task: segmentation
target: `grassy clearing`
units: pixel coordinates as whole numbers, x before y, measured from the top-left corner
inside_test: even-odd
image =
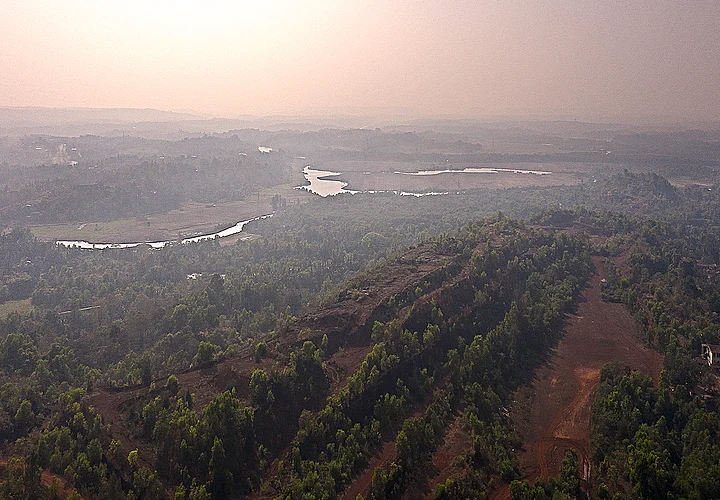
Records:
[[[17,312],[20,314],[25,314],[31,312],[34,308],[31,303],[31,299],[27,297],[27,299],[8,301],[0,305],[0,319],[5,317],[12,312]]]
[[[121,243],[128,242],[159,241],[176,239],[214,232],[217,225],[232,225],[240,221],[272,213],[272,197],[279,195],[289,204],[307,202],[313,195],[303,190],[295,190],[292,185],[286,184],[268,188],[250,196],[247,200],[214,204],[188,203],[181,208],[162,214],[108,221],[92,221],[61,224],[32,226],[31,229],[37,238],[44,241],[69,240],[81,240],[98,243],[115,242]]]
[[[96,242],[103,242],[110,241],[118,235],[125,234],[138,234],[138,228],[146,223],[145,222],[139,219],[123,219],[106,222],[102,221],[96,222],[59,224],[49,225],[33,226],[31,229],[34,235],[41,240],[48,241],[52,241],[61,239],[74,240],[84,240]]]

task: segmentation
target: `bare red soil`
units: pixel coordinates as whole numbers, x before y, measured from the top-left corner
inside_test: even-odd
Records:
[[[432,491],[437,484],[443,483],[457,471],[463,469],[456,466],[456,459],[468,452],[472,445],[471,437],[464,427],[463,422],[462,415],[459,415],[451,425],[446,435],[443,443],[436,451],[433,457],[432,462],[433,468],[437,471],[437,475],[428,482],[428,487]]]
[[[464,427],[462,415],[458,415],[449,428],[443,442],[433,454],[431,466],[423,484],[411,486],[402,497],[406,500],[433,498],[435,487],[439,484],[443,483],[449,478],[462,475],[465,469],[464,465],[458,462],[459,458],[468,454],[472,449],[472,440],[470,435]]]
[[[365,359],[367,355],[372,349],[372,345],[353,347],[341,350],[332,355],[326,363],[327,371],[331,379],[331,393],[336,395],[344,385],[348,377],[354,373]]]
[[[396,435],[393,439],[384,443],[380,453],[371,458],[363,474],[357,477],[348,487],[342,496],[342,500],[355,500],[359,494],[368,499],[374,473],[377,467],[384,467],[391,463],[396,457],[397,444]],[[432,396],[428,396],[414,413],[408,418],[418,418],[424,415],[425,412],[432,402]]]
[[[138,466],[154,468],[155,458],[154,450],[149,444],[135,437],[133,430],[126,422],[127,415],[123,411],[143,393],[148,391],[146,387],[142,389],[129,390],[114,394],[103,390],[99,390],[88,395],[88,402],[103,418],[104,423],[109,426],[109,437],[120,441],[124,457],[132,450],[138,450]]]
[[[390,463],[396,457],[396,441],[384,442],[383,448],[380,454],[373,457],[370,461],[364,473],[351,483],[341,500],[355,500],[359,494],[366,498],[369,492],[374,472],[377,467],[381,467]]]
[[[47,470],[43,470],[41,476],[41,485],[49,489],[52,489],[55,482],[55,492],[58,498],[63,499],[67,498],[74,490],[73,486],[65,479]],[[7,459],[0,459],[0,470],[7,468],[8,464]]]
[[[650,375],[658,383],[663,358],[644,344],[640,329],[632,316],[621,304],[604,302],[600,298],[601,281],[604,277],[603,258],[593,257],[597,272],[584,292],[577,313],[569,318],[565,334],[548,363],[537,371],[533,383],[518,392],[510,412],[525,446],[519,457],[523,476],[532,482],[539,477],[545,479],[558,474],[561,463],[567,450],[574,449],[578,454],[583,479],[590,479],[592,473],[590,461],[590,408],[594,391],[599,381],[601,366],[617,359],[634,370],[640,370]],[[497,499],[510,498],[509,485],[504,486],[490,497]]]

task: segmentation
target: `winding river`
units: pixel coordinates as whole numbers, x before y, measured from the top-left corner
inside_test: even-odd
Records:
[[[347,193],[354,194],[360,191],[346,190],[347,183],[342,181],[329,179],[327,178],[342,175],[338,172],[311,169],[309,165],[303,169],[304,178],[309,182],[309,185],[295,187],[295,189],[303,189],[322,197],[333,196],[343,193]]]
[[[359,193],[377,194],[390,193],[402,196],[412,196],[416,197],[446,195],[450,192],[417,192],[393,190],[377,190],[361,191],[346,189],[348,183],[331,178],[342,174],[338,172],[314,169],[307,166],[302,170],[308,185],[294,187],[297,189],[303,189],[322,197],[333,196],[344,193],[354,194]],[[396,175],[417,176],[430,176],[444,174],[472,173],[477,174],[491,174],[506,173],[540,175],[549,175],[553,172],[542,171],[496,168],[475,168],[471,167],[460,170],[425,170],[414,172],[407,172],[397,171],[392,173]],[[146,242],[118,243],[95,243],[79,240],[58,240],[55,244],[71,248],[100,250],[109,248],[113,249],[132,248],[144,245],[154,248],[162,248],[170,244],[178,243],[178,240]],[[244,226],[250,222],[264,219],[273,216],[270,214],[239,222],[231,227],[214,233],[182,239],[179,243],[186,244],[226,237],[242,232]],[[262,149],[271,150],[263,147]]]
[[[390,193],[403,196],[412,196],[417,197],[450,194],[447,192],[416,192],[392,190],[377,190],[361,191],[345,189],[347,182],[327,178],[341,175],[341,173],[336,172],[312,169],[307,165],[303,171],[305,179],[309,182],[309,185],[295,187],[295,189],[303,189],[322,197],[333,196],[344,193],[354,194],[359,193],[377,194],[386,193]]]
[[[367,193],[371,194],[388,193],[404,196],[413,196],[418,197],[425,196],[446,195],[450,192],[421,192],[390,190],[377,190],[361,191],[345,189],[349,183],[329,178],[341,175],[340,172],[313,169],[307,166],[303,169],[304,177],[310,184],[296,187],[295,189],[303,189],[322,197],[333,196],[344,193],[354,194],[359,193]],[[492,174],[507,173],[537,175],[552,175],[551,171],[523,170],[517,169],[468,167],[462,170],[423,170],[415,172],[394,171],[393,175],[418,176],[431,176],[443,174]]]
[[[150,242],[118,243],[91,243],[86,241],[76,240],[58,240],[55,244],[71,248],[89,249],[98,250],[109,248],[115,249],[132,248],[142,245],[147,245],[153,248],[162,248],[169,244],[177,243],[179,240],[173,240]],[[210,234],[187,238],[180,240],[180,243],[186,244],[230,236],[241,232],[247,223],[272,217],[273,213],[240,222],[226,229]]]

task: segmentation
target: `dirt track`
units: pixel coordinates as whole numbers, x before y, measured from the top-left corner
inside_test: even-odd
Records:
[[[590,463],[590,409],[593,393],[599,381],[600,369],[607,362],[619,360],[634,370],[640,370],[652,376],[657,384],[662,366],[662,356],[644,345],[640,330],[633,318],[621,304],[602,302],[600,298],[601,280],[604,276],[603,258],[593,257],[598,272],[592,278],[589,287],[585,289],[576,315],[570,317],[565,334],[548,363],[537,371],[533,383],[518,392],[511,414],[524,444],[524,449],[519,456],[523,477],[531,481],[556,475],[567,450],[573,449],[577,452],[584,479],[592,474]],[[508,485],[491,495],[496,499],[511,498]]]

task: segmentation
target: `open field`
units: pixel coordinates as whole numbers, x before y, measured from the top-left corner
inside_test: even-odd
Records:
[[[26,299],[7,301],[7,302],[0,304],[0,318],[3,318],[12,312],[16,312],[22,315],[30,312],[33,308],[30,297]]]
[[[445,173],[428,176],[419,176],[401,175],[390,173],[374,173],[366,174],[353,171],[334,178],[348,183],[347,189],[351,190],[366,191],[376,190],[380,191],[441,192],[455,192],[463,190],[480,188],[499,189],[518,187],[566,185],[580,184],[580,177],[574,174],[556,173],[549,175],[522,174],[509,172],[487,173]]]
[[[31,226],[31,230],[37,238],[44,241],[67,240],[81,240],[96,243],[121,243],[171,240],[215,232],[217,226],[223,224],[231,225],[241,221],[268,214],[273,211],[271,202],[272,196],[279,195],[289,204],[299,203],[314,196],[303,190],[296,190],[290,185],[280,185],[265,189],[247,200],[217,204],[189,203],[179,209],[161,214],[103,222],[104,221]]]
[[[352,172],[369,173],[418,172],[418,171],[447,169],[458,170],[469,168],[514,169],[520,170],[549,171],[556,173],[571,174],[588,174],[598,171],[602,171],[606,173],[616,170],[623,170],[615,163],[567,162],[560,161],[554,162],[521,161],[493,162],[458,161],[456,157],[454,161],[448,158],[441,161],[380,161],[374,160],[370,161],[356,160],[330,160],[311,163],[311,168],[346,173]]]
[[[574,185],[588,179],[596,172],[611,173],[619,169],[619,165],[609,164],[563,162],[541,163],[456,163],[394,162],[333,161],[312,167],[343,173],[333,179],[348,182],[347,189],[363,191],[376,190],[396,190],[417,192],[428,191],[441,192],[480,188],[497,189],[533,186]],[[425,171],[452,170],[460,171],[467,168],[502,169],[498,172],[476,173],[449,172],[432,175],[403,175],[396,172],[413,173]],[[548,175],[512,172],[512,170],[525,171],[552,172]]]

